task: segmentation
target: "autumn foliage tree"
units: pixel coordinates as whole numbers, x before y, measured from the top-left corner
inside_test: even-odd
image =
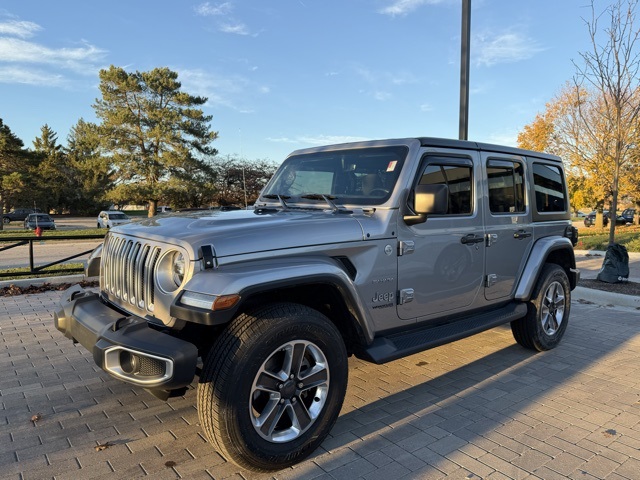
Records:
[[[568,162],[569,175],[582,190],[582,200],[592,200],[601,210],[606,200],[610,200],[610,209],[614,220],[620,192],[632,188],[624,183],[631,178],[624,173],[638,168],[638,128],[640,120],[640,53],[637,48],[638,37],[640,33],[635,23],[638,0],[617,0],[603,12],[597,12],[593,0],[591,4],[591,19],[585,22],[589,35],[590,49],[580,54],[583,61],[575,63],[576,73],[574,78],[555,99],[548,103],[546,110],[520,133],[519,145],[538,150],[544,147],[548,151],[559,154]],[[616,221],[610,221],[609,244],[614,243]],[[604,28],[600,22],[606,22]]]

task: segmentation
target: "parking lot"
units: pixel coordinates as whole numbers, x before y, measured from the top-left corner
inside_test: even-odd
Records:
[[[13,479],[70,478],[216,478],[422,479],[441,478],[466,479],[640,479],[640,313],[635,309],[616,309],[575,301],[572,307],[571,324],[561,346],[553,351],[535,354],[516,345],[507,326],[381,366],[351,359],[348,394],[341,415],[329,438],[308,460],[290,469],[262,476],[239,468],[215,452],[202,435],[195,406],[195,387],[182,396],[163,403],[140,389],[116,381],[97,369],[89,353],[64,338],[52,325],[52,314],[61,292],[0,298],[0,467],[0,477]]]

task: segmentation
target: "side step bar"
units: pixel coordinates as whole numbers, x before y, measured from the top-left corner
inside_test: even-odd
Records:
[[[442,325],[423,327],[375,338],[373,343],[358,354],[364,359],[379,364],[387,362],[461,339],[523,317],[527,312],[527,305],[523,303],[510,303],[500,309],[468,317]]]

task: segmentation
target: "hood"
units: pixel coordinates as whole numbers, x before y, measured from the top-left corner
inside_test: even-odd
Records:
[[[360,241],[364,239],[362,227],[354,215],[320,210],[290,210],[258,214],[253,211],[214,211],[194,212],[164,215],[115,227],[113,231],[151,240],[167,243],[188,244],[196,253],[202,245],[212,245],[218,258],[228,256],[316,245]]]

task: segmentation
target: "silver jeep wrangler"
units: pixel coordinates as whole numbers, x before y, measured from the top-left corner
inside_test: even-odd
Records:
[[[117,379],[137,385],[164,399],[183,393],[197,375],[197,404],[202,428],[216,449],[243,467],[264,471],[283,468],[308,456],[326,437],[340,412],[347,385],[349,355],[381,364],[510,322],[515,340],[525,348],[542,351],[556,347],[565,332],[569,320],[571,292],[579,278],[573,251],[578,232],[572,227],[563,165],[559,157],[489,144],[431,138],[411,138],[339,145],[296,151],[288,157],[262,192],[252,211],[198,212],[165,215],[111,229],[88,263],[88,275],[100,275],[99,294],[74,287],[67,292],[54,321],[57,329],[92,352],[96,364]]]

